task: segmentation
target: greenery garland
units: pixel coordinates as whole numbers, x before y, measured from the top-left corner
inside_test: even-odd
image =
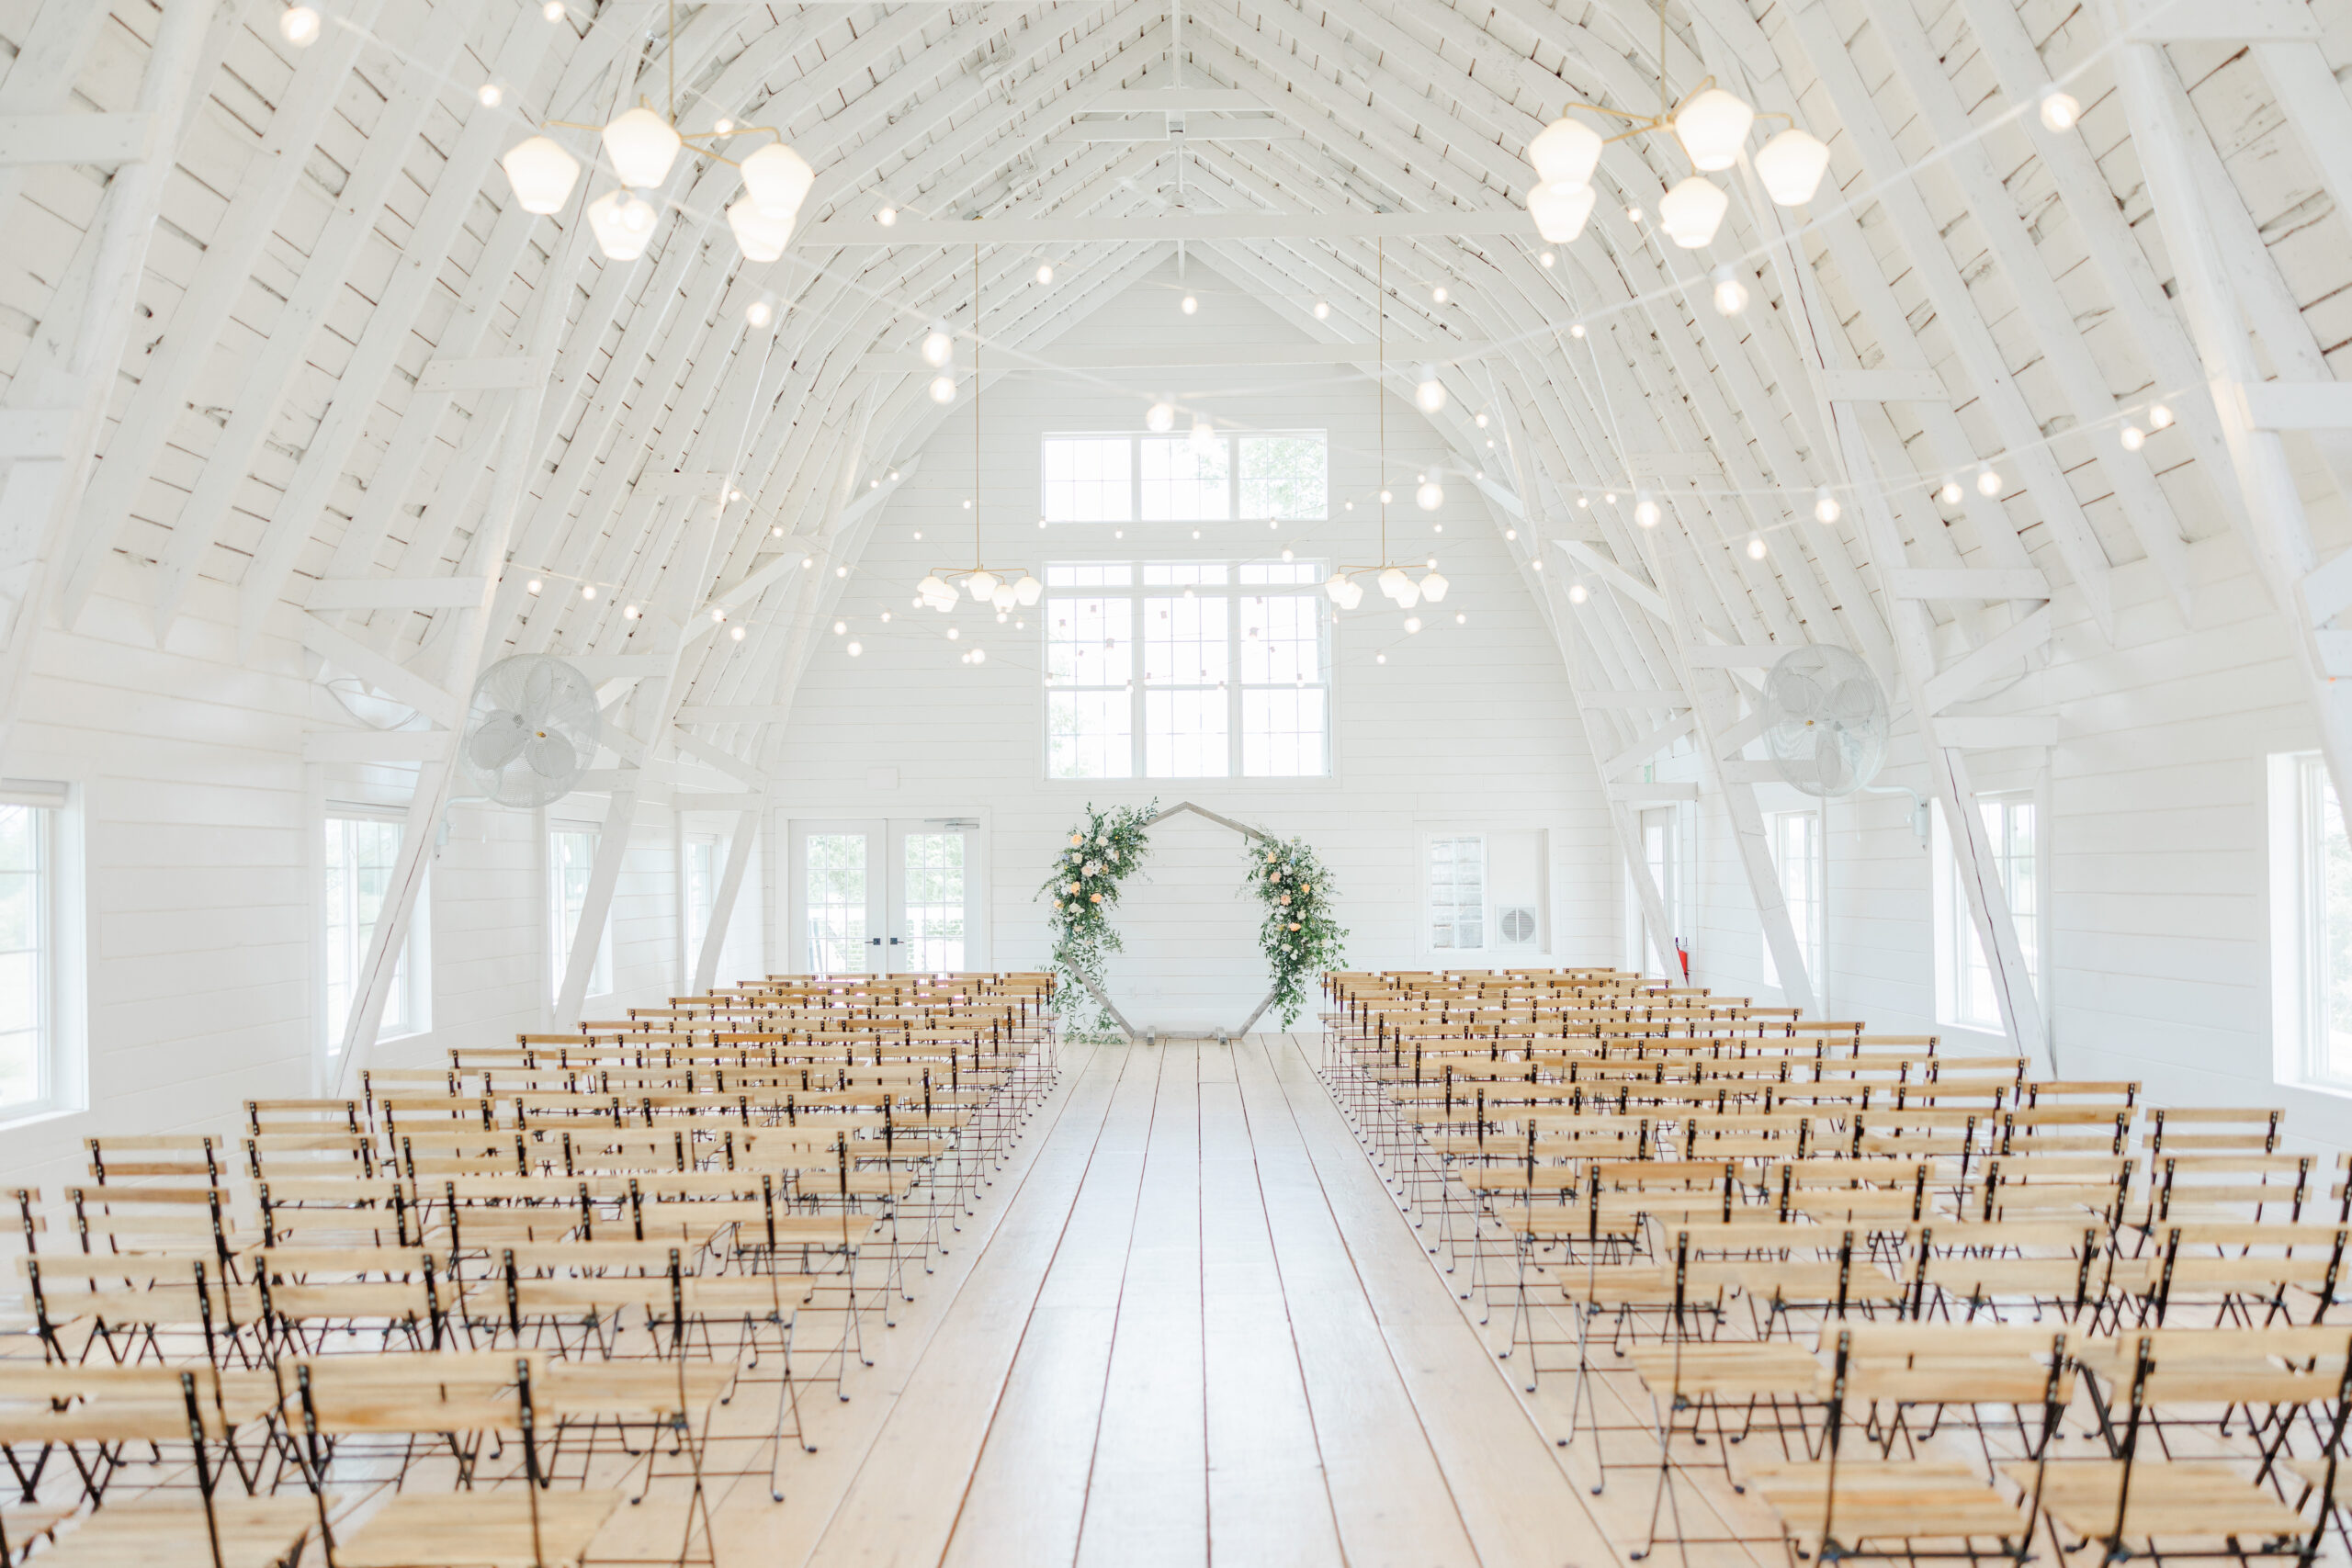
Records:
[[[1038,896],[1053,900],[1051,928],[1055,938],[1050,965],[1057,983],[1057,1009],[1066,1039],[1114,1040],[1124,1037],[1094,996],[1104,985],[1108,954],[1123,950],[1123,942],[1110,919],[1125,878],[1137,869],[1148,848],[1147,823],[1159,812],[1156,797],[1148,806],[1099,810],[1088,804],[1085,822],[1074,829]]]
[[[1333,891],[1328,872],[1304,839],[1251,840],[1245,852],[1248,867],[1245,882],[1267,908],[1259,939],[1274,977],[1272,1008],[1280,1012],[1282,1027],[1287,1031],[1305,1006],[1309,977],[1317,981],[1324,971],[1343,967],[1346,930],[1338,926],[1329,910]]]

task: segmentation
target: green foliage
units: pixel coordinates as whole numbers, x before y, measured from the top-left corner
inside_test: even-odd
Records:
[[[1037,896],[1052,899],[1054,944],[1050,966],[1057,977],[1057,1010],[1067,1039],[1112,1040],[1123,1038],[1087,987],[1102,987],[1108,954],[1123,950],[1123,942],[1110,918],[1117,903],[1125,878],[1136,871],[1149,850],[1146,824],[1159,812],[1156,798],[1148,806],[1099,810],[1088,804],[1085,820],[1073,829]]]
[[[1343,967],[1346,930],[1338,926],[1330,912],[1333,894],[1328,873],[1304,839],[1250,841],[1247,848],[1245,885],[1266,908],[1259,940],[1274,977],[1273,1009],[1279,1011],[1283,1029],[1288,1029],[1305,1007],[1309,981],[1318,981],[1324,971]]]

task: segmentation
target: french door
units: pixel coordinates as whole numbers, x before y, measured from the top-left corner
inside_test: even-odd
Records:
[[[851,974],[930,973],[983,968],[989,963],[986,934],[983,835],[975,818],[793,819],[790,831],[791,859],[786,930],[792,934],[786,967],[796,972]]]

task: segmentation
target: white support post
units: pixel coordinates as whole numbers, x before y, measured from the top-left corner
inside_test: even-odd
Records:
[[[580,1021],[585,999],[586,989],[609,919],[618,877],[628,852],[638,798],[635,789],[616,787],[610,796],[579,919],[573,932],[561,981],[553,1008],[553,1021],[557,1027],[571,1027]]]
[[[714,986],[718,963],[760,828],[763,809],[755,805],[741,811],[729,843],[728,856],[695,966],[691,989],[696,995],[707,994]]]

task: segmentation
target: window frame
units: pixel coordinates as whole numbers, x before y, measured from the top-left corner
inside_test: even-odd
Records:
[[[378,1030],[378,1041],[406,1040],[431,1032],[433,994],[430,936],[431,873],[428,861],[411,915],[409,928],[396,974],[402,1006],[401,1028]],[[327,863],[322,858],[318,872],[318,1015],[321,1021],[320,1059],[329,1072],[340,1062],[348,1017],[334,1018],[328,978],[334,927],[328,898]],[[339,821],[388,823],[405,829],[407,807],[330,799],[324,803],[317,842],[323,856],[326,826]],[[369,943],[362,939],[353,970],[356,977]]]
[[[1963,1005],[1962,993],[1981,955],[1959,870],[1957,840],[1939,802],[1931,803],[1931,956],[1936,1020],[1939,1027],[2006,1039],[1996,998],[1989,1021],[1971,1014]],[[2001,845],[2009,843],[2008,814],[2020,807],[2032,812],[2033,845],[2025,858],[1996,848],[1996,867],[2014,925],[2018,915],[2012,866],[2022,858],[2030,865],[2034,899],[2028,916],[2033,929],[2030,942],[2022,929],[2018,932],[2027,963],[2028,976],[2047,1032],[2050,1002],[2043,978],[2049,972],[2046,935],[2048,928],[2048,809],[2042,788],[1975,791],[1978,811],[1991,807],[2002,812]]]
[[[2275,1081],[2335,1093],[2352,1093],[2352,1062],[2332,1070],[2329,1056],[2325,852],[2325,807],[2333,786],[2323,752],[2315,750],[2272,754],[2267,760],[2269,775],[2270,952]]]
[[[24,806],[37,812],[39,863],[36,900],[41,927],[35,966],[40,989],[34,1055],[40,1092],[28,1100],[0,1108],[0,1128],[10,1128],[87,1109],[86,955],[88,949],[85,854],[79,782],[68,779],[0,778],[0,804]]]
[[[1090,786],[1127,782],[1250,780],[1255,785],[1327,784],[1338,780],[1336,649],[1338,621],[1320,585],[1329,563],[1319,560],[1242,559],[1138,556],[1051,561],[1045,570],[1048,581],[1058,568],[1125,568],[1125,583],[1048,586],[1038,606],[1040,776],[1050,784]],[[1152,682],[1148,675],[1147,619],[1153,600],[1184,598],[1188,587],[1193,597],[1226,600],[1226,771],[1218,773],[1152,773],[1148,711],[1151,693],[1202,690],[1198,682]],[[1128,769],[1125,773],[1064,776],[1053,772],[1053,700],[1057,692],[1117,692],[1113,685],[1057,685],[1053,680],[1053,607],[1057,601],[1124,601],[1127,606]],[[1320,678],[1297,683],[1245,681],[1243,603],[1250,599],[1299,598],[1312,605]],[[1318,690],[1322,693],[1321,768],[1299,773],[1249,773],[1248,699],[1251,693]],[[1147,568],[1221,568],[1227,580],[1220,583],[1146,582]],[[1295,583],[1241,582],[1245,568],[1277,567],[1299,570],[1305,581]]]
[[[1825,1008],[1826,848],[1825,815],[1817,807],[1764,812],[1768,848],[1784,904],[1788,908],[1817,1010]],[[1783,831],[1795,818],[1809,821],[1811,840],[1804,869],[1805,881],[1804,918],[1801,924],[1790,891],[1790,872],[1783,856]],[[1759,931],[1760,972],[1767,987],[1782,987],[1769,940]]]
[[[1147,441],[1188,440],[1187,435],[1164,432],[1108,430],[1046,431],[1040,435],[1039,469],[1040,516],[1057,525],[1093,527],[1131,525],[1137,523],[1247,522],[1322,522],[1331,516],[1330,433],[1327,427],[1220,431],[1216,440],[1226,448],[1226,505],[1222,513],[1215,516],[1148,518],[1143,509],[1142,445]],[[1046,444],[1056,440],[1119,441],[1125,442],[1128,495],[1126,516],[1118,518],[1053,518],[1046,508]],[[1323,505],[1319,513],[1272,518],[1268,513],[1245,513],[1242,509],[1241,445],[1248,440],[1312,438],[1321,443],[1324,454]]]
[[[546,878],[545,882],[550,953],[548,1003],[551,1008],[560,998],[573,935],[562,886],[555,840],[560,835],[578,834],[587,839],[590,877],[604,830],[601,823],[548,818],[545,826]],[[616,983],[614,961],[611,911],[609,908],[599,935],[598,949],[582,1001],[616,994]],[[586,890],[583,886],[582,916],[585,909]]]
[[[681,990],[690,990],[704,935],[716,910],[718,886],[724,870],[723,839],[717,833],[681,829],[678,847],[679,926],[681,936]],[[695,861],[698,852],[707,852],[707,864],[704,877],[705,902],[699,923],[695,917]]]
[[[1430,955],[1477,954],[1482,956],[1495,952],[1491,866],[1487,832],[1481,830],[1431,830],[1421,833],[1421,893],[1419,917],[1421,951]],[[1453,843],[1457,858],[1462,843],[1476,844],[1478,859],[1478,945],[1464,946],[1458,941],[1441,945],[1436,939],[1437,914],[1435,897],[1439,886],[1434,861],[1437,848],[1440,843]],[[1465,907],[1457,897],[1452,903],[1459,925],[1459,911]],[[1453,886],[1458,891],[1460,879],[1457,874]]]

